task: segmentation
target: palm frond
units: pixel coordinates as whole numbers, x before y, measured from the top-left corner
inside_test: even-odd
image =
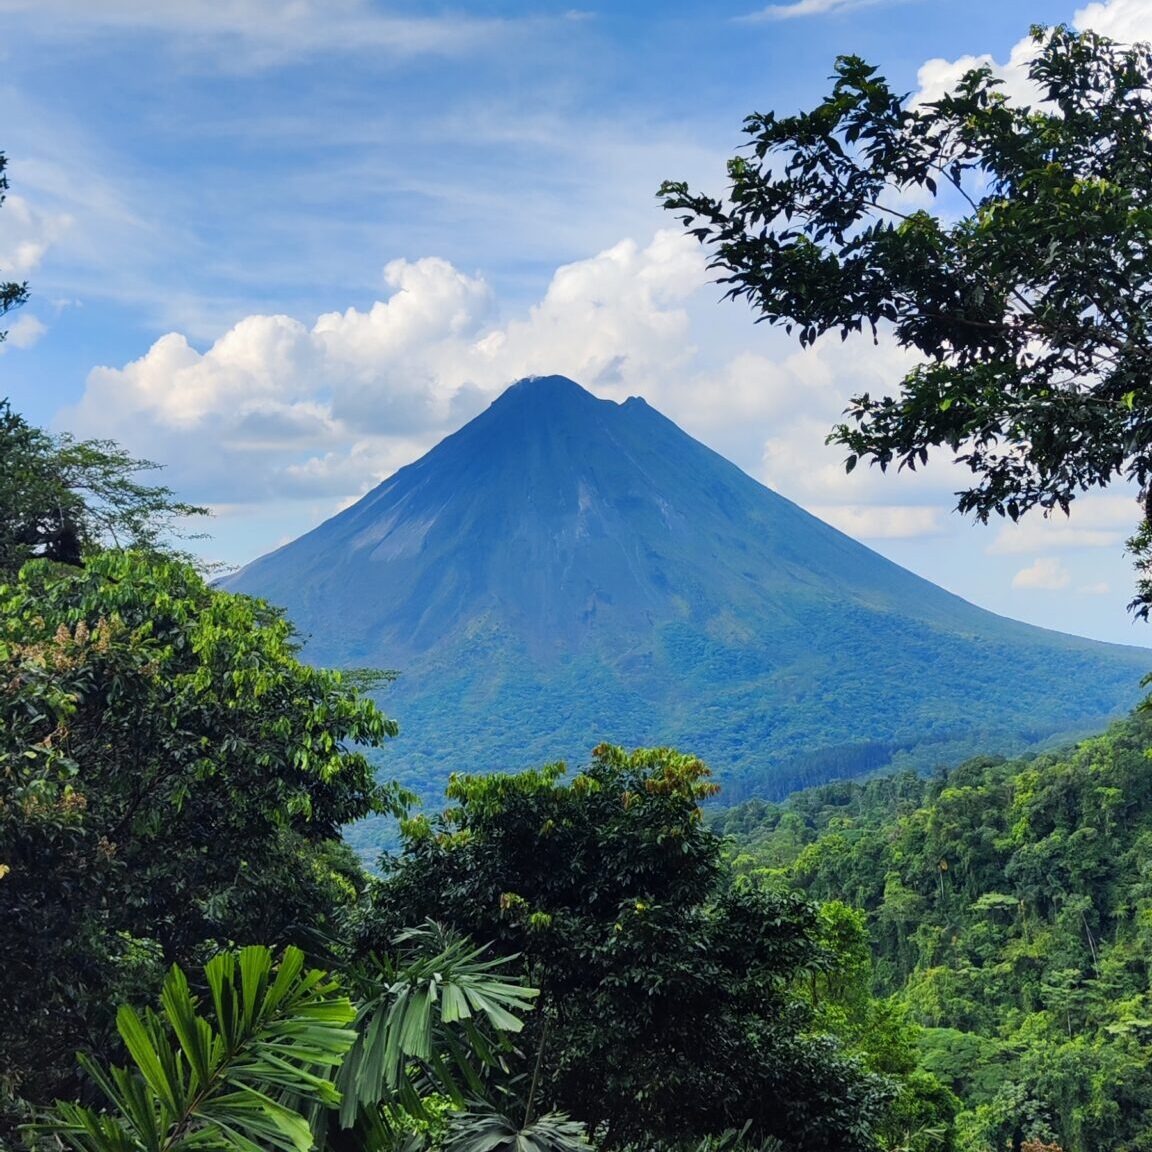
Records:
[[[460,1113],[454,1120],[453,1129],[444,1144],[444,1152],[592,1152],[583,1126],[561,1113],[547,1113],[528,1126],[519,1127],[505,1116],[498,1113]]]
[[[214,1013],[202,1016],[184,973],[174,966],[164,983],[160,1013],[120,1008],[116,1022],[133,1066],[104,1070],[90,1060],[82,1063],[109,1103],[103,1113],[62,1101],[40,1131],[50,1131],[78,1152],[310,1152],[314,1139],[307,1119],[283,1101],[286,1096],[309,1096],[333,1107],[339,1103],[338,1090],[322,1070],[336,1067],[357,1037],[347,1026],[356,1014],[350,1001],[324,972],[304,969],[304,956],[298,949],[288,948],[277,966],[268,948],[255,946],[217,956],[204,969]]]
[[[341,1095],[340,1122],[346,1128],[353,1126],[358,1109],[395,1099],[405,1111],[421,1116],[421,1097],[430,1091],[442,1093],[463,1109],[468,1095],[481,1093],[483,1069],[495,1063],[506,1036],[522,1030],[521,1014],[531,1009],[537,992],[503,973],[512,958],[492,958],[481,948],[431,922],[400,934],[394,941],[404,949],[398,962],[377,961],[372,973],[361,973],[360,988],[363,998],[354,1025],[358,1035],[336,1078]]]

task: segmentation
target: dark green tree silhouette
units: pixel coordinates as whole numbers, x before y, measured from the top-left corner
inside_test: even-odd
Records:
[[[1131,544],[1141,576],[1134,610],[1146,617],[1152,604],[1149,551],[1152,542],[1152,51],[1063,28],[1032,30],[1037,50],[1027,68],[1036,98],[1029,106],[1011,102],[988,66],[968,72],[953,91],[930,104],[912,104],[857,56],[837,60],[833,90],[814,110],[796,115],[755,114],[747,118],[748,151],[728,162],[730,189],[724,201],[693,192],[681,181],[662,186],[663,202],[706,247],[730,297],[747,299],[763,321],[783,326],[807,346],[825,333],[888,332],[922,359],[886,396],[857,395],[828,440],[846,447],[849,471],[860,461],[914,470],[942,447],[972,472],[972,485],[958,494],[958,511],[1015,519],[1030,509],[1067,512],[1075,495],[1118,478],[1133,480],[1145,491],[1143,524]],[[935,199],[934,213],[909,205],[909,194]]]

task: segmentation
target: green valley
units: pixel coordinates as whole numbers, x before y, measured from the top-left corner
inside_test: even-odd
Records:
[[[1152,718],[1141,714],[1071,749],[1018,761],[981,757],[925,778],[908,773],[831,785],[797,794],[782,805],[749,802],[718,815],[713,826],[731,836],[734,867],[757,886],[802,891],[814,900],[842,900],[863,915],[872,952],[871,990],[917,1027],[921,1066],[939,1077],[961,1098],[958,1147],[1058,1146],[1070,1152],[1149,1147],[1152,1043],[1152,887],[1148,884],[1152,835]]]

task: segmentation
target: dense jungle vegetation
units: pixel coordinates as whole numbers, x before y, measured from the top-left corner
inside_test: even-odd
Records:
[[[162,543],[168,523],[195,510],[135,478],[143,465],[107,443],[77,444],[30,427],[4,404],[0,435],[0,1144],[106,1152],[378,1150],[776,1149],[780,1152],[1086,1152],[1152,1149],[1149,719],[1142,715],[1071,751],[1016,763],[981,757],[925,780],[911,774],[821,788],[780,805],[752,801],[707,824],[700,805],[713,789],[701,762],[669,750],[597,749],[582,770],[454,779],[442,814],[403,820],[401,849],[371,878],[338,838],[344,822],[406,807],[402,789],[376,781],[364,753],[395,730],[350,675],[303,666],[287,621],[268,604],[216,590]],[[840,440],[883,465],[924,459],[930,446],[965,447],[978,483],[961,503],[978,514],[1064,507],[1073,493],[1121,474],[1152,479],[1148,409],[1149,53],[1058,29],[1030,67],[1056,113],[1006,108],[985,69],[927,110],[908,109],[861,61],[841,61],[835,94],[807,119],[753,118],[763,150],[792,149],[782,190],[773,164],[732,167],[739,220],[674,184],[668,202],[720,229],[720,262],[773,319],[802,325],[802,339],[889,322],[932,362],[910,374],[899,402],[861,397]],[[990,180],[972,218],[944,231],[929,215],[862,225],[889,181],[928,188],[967,176]],[[0,315],[23,300],[23,285],[0,285]],[[1148,521],[1132,545],[1147,577]]]
[[[208,588],[192,568],[162,554],[89,548],[79,567],[41,558],[6,573],[1,591],[0,922],[20,928],[0,934],[0,1138],[11,1147],[67,1143],[76,1148],[455,1148],[683,1148],[710,1142],[789,1149],[1137,1149],[1152,1146],[1149,973],[1150,721],[1141,715],[1070,752],[1017,763],[980,758],[926,780],[910,774],[817,788],[780,805],[753,801],[706,823],[699,807],[713,790],[703,764],[667,750],[598,749],[584,771],[456,778],[443,814],[405,819],[402,848],[372,879],[337,838],[341,822],[367,812],[401,809],[404,797],[375,783],[356,744],[380,742],[392,727],[345,677],[298,664],[287,624],[266,605]]]
[[[922,1068],[942,1079],[964,1103],[956,1122],[960,1148],[1005,1148],[1029,1139],[1070,1151],[1152,1148],[1152,885],[1152,772],[1149,765],[1152,719],[1144,712],[1075,748],[1020,762],[981,757],[927,779],[908,774],[823,787],[798,794],[782,805],[749,802],[720,816],[714,826],[732,836],[733,867],[755,885],[848,902],[867,929],[873,962],[870,991],[918,1029],[916,1044]]]
[[[135,478],[143,465],[111,447],[48,437],[5,407],[0,427],[0,472],[7,484],[0,567],[0,1145],[88,1152],[442,1148],[459,1152],[743,1146],[810,1152],[932,1147],[947,1131],[955,1100],[936,1078],[919,1070],[909,1030],[868,997],[862,931],[842,910],[741,882],[721,860],[722,839],[703,822],[701,802],[715,791],[701,762],[665,749],[630,754],[605,745],[568,781],[559,766],[513,776],[457,777],[443,815],[403,821],[403,850],[372,879],[339,838],[344,823],[378,812],[404,813],[407,795],[376,780],[364,752],[396,731],[362,690],[366,677],[304,666],[285,618],[265,603],[211,588],[196,570],[157,542],[166,521],[189,510]]]
[[[513,1147],[680,1147],[742,1131],[744,1143],[800,1150],[928,1147],[927,1133],[946,1128],[954,1102],[936,1079],[919,1071],[908,1032],[867,997],[860,931],[796,895],[739,883],[720,860],[720,840],[702,821],[699,803],[711,790],[703,764],[666,750],[629,754],[606,746],[567,784],[558,770],[455,781],[447,813],[405,822],[405,850],[372,881],[337,838],[342,821],[401,803],[394,789],[376,785],[354,744],[381,740],[391,725],[339,675],[297,664],[285,622],[261,604],[207,588],[187,565],[143,553],[90,552],[81,568],[32,559],[0,586],[0,849],[0,961],[1,1141],[38,1147],[61,1139],[77,1149],[285,1148]]]

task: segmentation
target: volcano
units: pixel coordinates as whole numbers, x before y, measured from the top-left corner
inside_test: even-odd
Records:
[[[1152,652],[1042,630],[986,612],[896,565],[785,500],[688,435],[642,400],[601,401],[564,376],[528,378],[512,386],[479,416],[345,510],[299,539],[251,563],[222,584],[283,606],[305,639],[304,657],[315,664],[399,669],[400,677],[380,701],[403,729],[382,755],[381,770],[429,796],[455,771],[515,770],[561,759],[580,762],[597,742],[675,746],[710,763],[730,802],[752,795],[777,797],[797,787],[895,765],[923,768],[978,752],[1009,754],[1094,730],[1136,703]]]

